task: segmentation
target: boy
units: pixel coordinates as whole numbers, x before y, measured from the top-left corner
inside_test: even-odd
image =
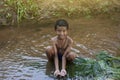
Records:
[[[67,73],[65,67],[66,69],[66,63],[67,61],[71,61],[76,57],[78,56],[74,53],[72,52],[70,52],[73,42],[73,41],[68,35],[67,37],[67,32],[69,28],[68,22],[67,21],[63,19],[60,19],[56,21],[55,27],[55,31],[57,35],[58,36],[56,36],[51,39],[52,45],[52,47],[47,47],[46,53],[48,58],[48,60],[54,60],[55,68],[55,70],[54,75],[57,76],[65,76]],[[62,67],[61,72],[59,69],[59,62],[62,62]]]

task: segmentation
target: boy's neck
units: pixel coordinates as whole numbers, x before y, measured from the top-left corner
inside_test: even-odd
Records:
[[[63,40],[67,39],[67,35],[66,37],[62,39],[58,37],[56,38],[59,40]]]

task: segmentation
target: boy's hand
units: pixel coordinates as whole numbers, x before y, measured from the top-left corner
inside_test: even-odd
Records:
[[[65,76],[67,73],[65,69],[62,69],[60,74],[61,76]]]
[[[55,70],[54,75],[55,76],[56,76],[60,75],[60,71],[59,70]]]

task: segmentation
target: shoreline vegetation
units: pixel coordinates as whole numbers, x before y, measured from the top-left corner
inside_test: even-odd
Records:
[[[69,73],[70,73],[71,76],[75,76],[71,74],[76,74],[78,78],[79,79],[86,80],[90,79],[88,80],[120,80],[120,57],[116,57],[111,55],[107,52],[106,51],[102,51],[98,53],[97,54],[95,58],[96,59],[89,58],[85,58],[79,57],[74,60],[74,66],[71,68],[69,69],[71,69]]]
[[[114,14],[118,13],[119,16],[120,10],[120,0],[74,0],[76,1],[72,0],[39,0],[2,0],[0,4],[0,25],[11,25],[20,24],[26,20],[34,20],[39,21],[43,19],[57,18],[62,17],[74,18],[83,17],[88,18],[88,19],[102,14],[103,15],[107,15],[108,17],[106,18],[113,18]]]

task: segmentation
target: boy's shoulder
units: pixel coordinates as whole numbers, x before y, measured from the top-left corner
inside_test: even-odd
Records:
[[[52,36],[51,41],[56,41],[57,40],[57,36],[53,37]]]
[[[73,43],[73,39],[71,37],[67,36],[67,40],[68,39],[70,43]]]
[[[51,39],[52,42],[56,43],[58,38],[57,37],[57,36],[53,37]],[[69,43],[73,43],[73,39],[71,37],[67,36],[67,39]]]
[[[73,39],[69,36],[66,37],[71,40]]]

